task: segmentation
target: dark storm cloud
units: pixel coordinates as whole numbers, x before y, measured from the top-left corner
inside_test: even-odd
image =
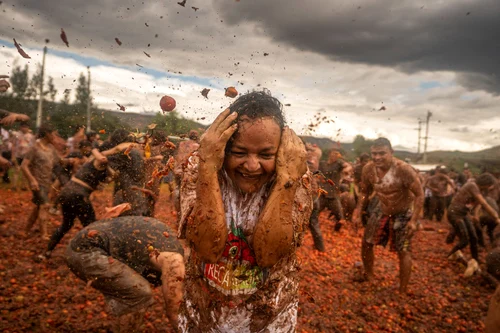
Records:
[[[477,1],[448,1],[438,3],[434,1],[402,1],[398,0],[378,1],[321,1],[255,0],[238,2],[234,5],[230,5],[225,1],[217,1],[216,6],[227,23],[235,25],[250,22],[257,24],[259,32],[271,38],[277,42],[316,52],[340,61],[373,64],[394,67],[409,73],[423,70],[438,71],[447,70],[460,73],[459,83],[472,90],[486,90],[499,95],[500,55],[499,35],[500,29],[500,1],[495,0]]]
[[[11,42],[14,37],[27,47],[40,46],[44,44],[45,39],[50,39],[49,46],[63,51],[74,52],[86,56],[90,56],[120,64],[133,66],[140,61],[146,62],[150,60],[158,70],[181,70],[173,67],[171,59],[180,52],[200,52],[214,49],[213,36],[225,26],[219,20],[215,21],[212,7],[202,8],[197,12],[178,6],[175,1],[133,1],[125,2],[117,0],[93,1],[68,0],[63,2],[31,0],[12,0],[3,5],[4,12],[0,12],[0,37]],[[69,49],[64,45],[59,37],[60,28],[64,28],[69,40]],[[181,59],[186,63],[190,61],[189,55]],[[114,38],[119,38],[122,43],[119,47]],[[143,50],[151,55],[151,59],[144,55]],[[198,15],[202,15],[199,20]]]

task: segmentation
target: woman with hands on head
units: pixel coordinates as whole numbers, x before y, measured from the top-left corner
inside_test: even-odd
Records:
[[[181,331],[186,332],[287,332],[295,330],[298,305],[298,264],[295,252],[301,241],[303,231],[307,226],[312,208],[310,181],[304,145],[294,132],[286,126],[280,101],[265,92],[252,92],[238,98],[230,107],[220,114],[202,137],[198,152],[190,158],[181,185],[181,218],[179,228],[179,236],[188,240],[192,252],[187,261],[186,276],[186,292],[181,307],[179,321]]]

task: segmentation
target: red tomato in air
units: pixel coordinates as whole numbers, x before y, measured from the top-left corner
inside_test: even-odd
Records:
[[[174,98],[165,95],[165,96],[162,97],[160,101],[160,106],[162,110],[162,111],[166,111],[169,112],[174,110],[176,106],[176,102]]]

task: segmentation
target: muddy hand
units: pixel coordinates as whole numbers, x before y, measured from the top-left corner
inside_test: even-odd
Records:
[[[281,143],[277,155],[276,172],[278,176],[284,179],[288,179],[297,180],[305,174],[307,170],[307,154],[304,145],[298,136],[294,132],[291,128],[285,127],[282,132]]]
[[[230,109],[228,108],[219,115],[206,132],[202,135],[198,151],[200,159],[204,164],[217,170],[219,170],[222,166],[224,158],[224,153],[226,145],[228,141],[237,129],[237,124],[233,124],[233,123],[237,116],[237,112],[230,113]]]

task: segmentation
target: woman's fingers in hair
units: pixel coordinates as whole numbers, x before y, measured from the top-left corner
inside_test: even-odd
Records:
[[[238,114],[235,112],[234,112],[229,115],[222,121],[218,127],[218,132],[221,134],[231,127],[232,123],[236,120]]]
[[[212,124],[213,127],[214,125],[214,128],[218,128],[220,124],[221,122],[222,124],[223,120],[227,118],[227,117],[230,113],[231,112],[229,108],[227,108],[217,116],[217,117]]]
[[[238,124],[233,124],[223,132],[221,136],[221,140],[226,143],[231,137],[234,134],[238,127]]]

